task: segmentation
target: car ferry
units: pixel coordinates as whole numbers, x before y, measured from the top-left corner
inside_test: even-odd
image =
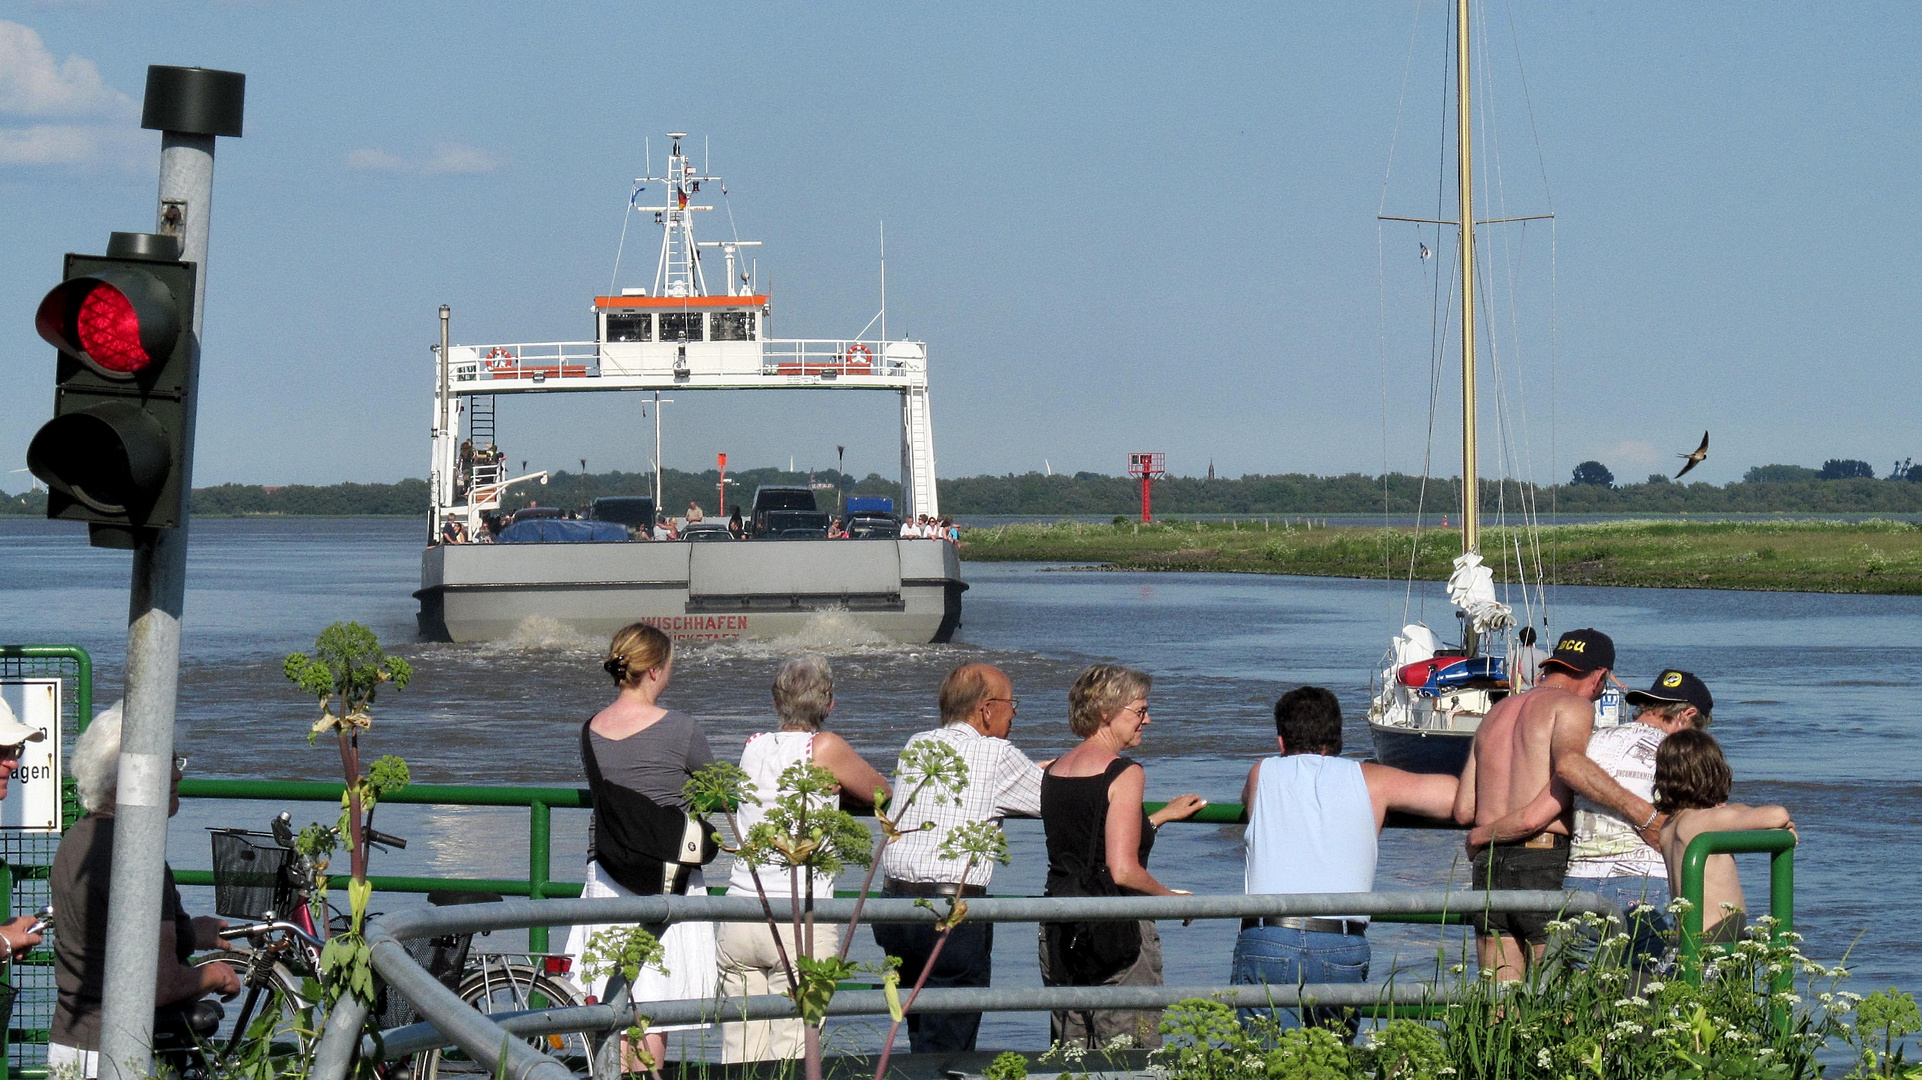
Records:
[[[776,537],[654,539],[658,532],[610,522],[579,528],[500,529],[503,501],[515,486],[546,481],[544,472],[511,477],[494,442],[496,407],[522,394],[767,389],[877,391],[899,395],[901,422],[902,519],[938,515],[926,342],[880,338],[782,340],[771,335],[772,305],[740,251],[758,242],[695,240],[694,218],[703,186],[723,185],[682,151],[685,133],[673,133],[665,176],[637,178],[629,212],[652,214],[663,233],[653,284],[592,298],[595,341],[453,344],[449,308],[441,307],[430,472],[430,542],[423,555],[418,620],[423,638],[476,642],[510,636],[530,618],[549,619],[587,635],[605,635],[635,621],[651,622],[678,639],[770,638],[794,635],[825,615],[839,617],[876,636],[908,643],[947,642],[959,624],[964,583],[954,545],[942,539],[902,538],[871,532],[859,539],[805,538],[788,529]],[[709,291],[700,249],[718,249],[725,264],[725,287]],[[658,205],[638,205],[655,184],[667,193]],[[654,506],[660,507],[658,468]]]

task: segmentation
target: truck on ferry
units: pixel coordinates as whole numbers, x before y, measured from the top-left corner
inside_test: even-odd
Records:
[[[771,336],[772,302],[738,256],[758,241],[696,241],[693,223],[703,185],[725,187],[682,150],[685,133],[673,133],[665,175],[637,178],[628,211],[652,215],[663,234],[653,284],[593,297],[594,341],[455,344],[450,340],[450,309],[442,306],[430,459],[430,543],[423,553],[418,618],[420,634],[430,640],[473,642],[509,637],[531,619],[549,620],[587,635],[607,635],[634,621],[650,622],[677,638],[770,638],[795,635],[822,618],[847,620],[864,633],[906,643],[947,642],[959,624],[965,584],[954,545],[942,539],[899,538],[898,521],[938,513],[926,342],[879,338],[785,339]],[[809,503],[755,508],[755,534],[743,539],[710,529],[693,539],[648,540],[660,499],[658,404],[655,491],[650,505],[610,503],[590,521],[542,521],[537,529],[494,531],[507,495],[517,486],[545,481],[545,472],[511,477],[494,439],[496,408],[528,393],[685,392],[755,389],[866,391],[897,394],[901,418],[901,516],[868,514],[866,527],[849,539],[828,539],[813,529],[822,513]],[[710,291],[699,253],[717,248],[725,263],[725,288]],[[639,205],[653,184],[666,190],[660,205]]]

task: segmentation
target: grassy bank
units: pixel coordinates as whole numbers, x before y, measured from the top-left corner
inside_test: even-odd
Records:
[[[1536,548],[1550,581],[1559,584],[1893,594],[1922,594],[1922,527],[1904,522],[1705,522],[1631,521],[1544,527],[1535,541],[1519,530],[1484,529],[1482,549],[1499,580],[1512,576],[1519,543],[1533,566]],[[1296,523],[1182,521],[1155,525],[1074,523],[1020,524],[968,530],[963,535],[962,556],[969,560],[1070,562],[1120,570],[1205,571],[1401,579],[1412,562],[1418,579],[1444,581],[1461,546],[1458,529],[1311,527]]]

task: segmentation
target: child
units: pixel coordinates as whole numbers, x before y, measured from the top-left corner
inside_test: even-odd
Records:
[[[1782,828],[1795,831],[1788,812],[1783,806],[1752,807],[1727,802],[1733,775],[1717,741],[1705,732],[1687,728],[1664,738],[1657,752],[1654,781],[1654,807],[1671,816],[1659,835],[1672,896],[1681,897],[1681,869],[1688,845],[1699,833]],[[1729,854],[1710,855],[1705,868],[1702,922],[1702,944],[1732,944],[1741,941],[1746,924],[1746,906],[1735,862]]]

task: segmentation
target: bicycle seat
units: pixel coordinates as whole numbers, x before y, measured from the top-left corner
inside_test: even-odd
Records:
[[[426,900],[433,906],[454,906],[479,903],[503,902],[503,895],[491,892],[447,890],[436,890],[426,893]]]

